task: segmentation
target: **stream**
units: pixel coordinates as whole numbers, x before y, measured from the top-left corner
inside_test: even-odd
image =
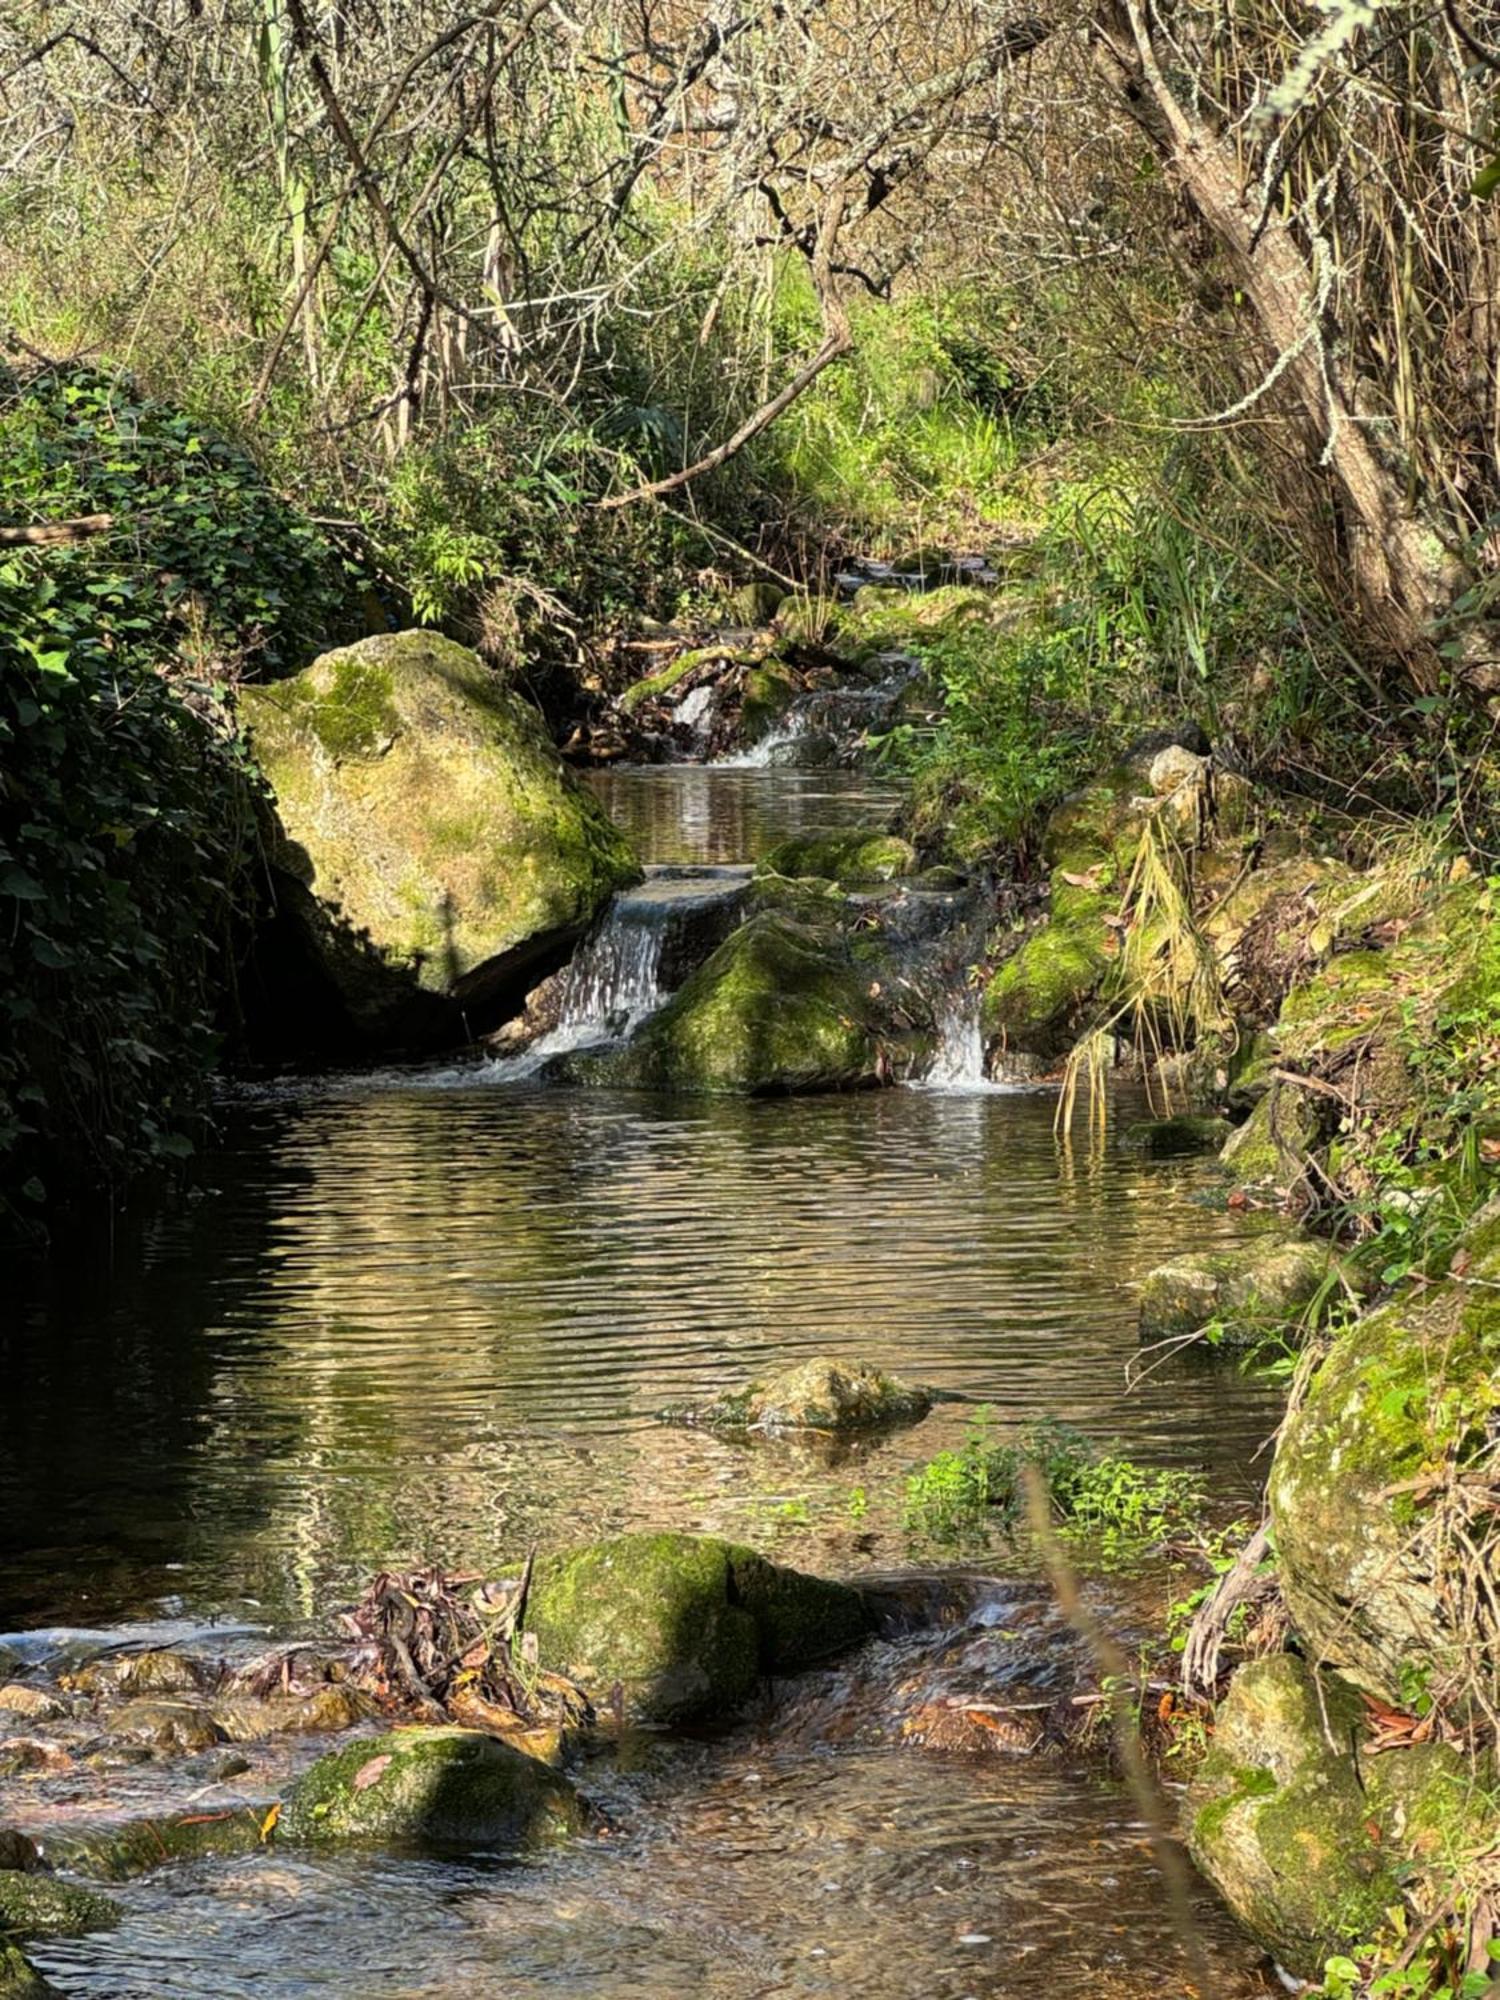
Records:
[[[135,1641],[162,1620],[210,1649],[226,1630],[313,1631],[377,1569],[433,1560],[485,1568],[517,1550],[647,1526],[722,1533],[828,1575],[938,1573],[944,1552],[912,1543],[902,1519],[903,1478],[987,1411],[998,1435],[1057,1416],[1150,1462],[1201,1466],[1226,1507],[1251,1499],[1278,1397],[1223,1365],[1179,1357],[1127,1393],[1123,1370],[1136,1345],[1131,1281],[1183,1244],[1233,1234],[1202,1162],[1145,1158],[1119,1143],[1127,1101],[1102,1148],[1057,1143],[1050,1092],[977,1085],[971,1017],[960,1003],[928,1086],[814,1099],[665,1099],[548,1087],[524,1058],[241,1088],[225,1094],[219,1143],[192,1200],[27,1282],[0,1327],[7,1451],[0,1461],[0,1634],[29,1634],[29,1650]],[[805,1677],[728,1734],[646,1742],[636,1766],[581,1773],[613,1819],[610,1834],[540,1862],[303,1856],[287,1851],[172,1870],[124,1886],[121,1929],[33,1952],[64,1994],[130,2000],[225,1996],[848,1996],[870,1999],[1183,1994],[1188,1977],[1139,1818],[1125,1790],[1087,1760],[916,1747],[873,1725],[895,1695],[955,1669],[890,1636],[835,1673]],[[630,925],[723,886],[779,838],[871,820],[892,802],[877,779],[762,763],[607,770],[590,779],[653,868]],[[819,1352],[872,1362],[946,1394],[919,1429],[841,1447],[738,1442],[657,1422],[655,1412]],[[1002,1687],[1065,1640],[1042,1589],[1000,1542],[968,1566],[963,1674]],[[660,965],[639,940],[576,974],[571,1031],[637,1018],[660,998]],[[1194,1913],[1225,1994],[1262,1990],[1257,1955],[1203,1890]],[[75,1782],[0,1781],[0,1818],[36,1822],[102,1784],[82,1771]],[[185,1774],[166,1765],[131,1775],[131,1794],[181,1803]]]

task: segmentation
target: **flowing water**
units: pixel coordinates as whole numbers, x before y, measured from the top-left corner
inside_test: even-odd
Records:
[[[1056,1143],[1047,1093],[929,1089],[810,1100],[661,1100],[509,1083],[483,1067],[233,1097],[198,1194],[92,1258],[71,1257],[14,1294],[0,1330],[6,1449],[0,1460],[0,1631],[212,1616],[230,1627],[318,1628],[376,1567],[426,1559],[484,1566],[518,1550],[642,1526],[716,1531],[832,1574],[942,1567],[942,1551],[912,1544],[901,1519],[904,1477],[988,1409],[998,1435],[1055,1415],[1152,1462],[1201,1466],[1226,1507],[1250,1497],[1275,1398],[1233,1372],[1184,1356],[1126,1390],[1135,1339],[1130,1283],[1170,1250],[1231,1232],[1200,1165]],[[1179,1946],[1129,1797],[1096,1769],[1070,1760],[919,1749],[869,1718],[960,1669],[888,1639],[844,1672],[793,1684],[779,1705],[716,1740],[656,1742],[635,1772],[584,1770],[614,1818],[610,1835],[536,1864],[267,1855],[167,1872],[125,1887],[121,1930],[37,1952],[64,1994],[166,2000],[179,1996],[722,1996],[1144,1996],[1188,1991]],[[834,1450],[667,1427],[653,1413],[817,1352],[863,1359],[935,1385],[949,1397],[918,1430]],[[627,824],[657,828],[651,859],[689,864],[753,858],[754,842],[868,812],[868,781],[766,771],[722,774],[697,796],[678,773],[612,774],[602,788]],[[961,1672],[982,1689],[1043,1668],[1060,1641],[1042,1595],[1002,1543],[980,1561]],[[1204,1895],[1196,1919],[1227,1993],[1256,1984],[1255,1956]],[[654,971],[627,952],[597,1010],[625,991],[645,1005]],[[0,1816],[46,1816],[20,1779],[0,1786]],[[691,828],[660,805],[668,785],[706,802]],[[952,1083],[962,1083],[974,1043],[967,1013],[955,1023]]]

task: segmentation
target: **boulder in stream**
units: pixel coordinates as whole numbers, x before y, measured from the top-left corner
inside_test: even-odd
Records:
[[[1190,1252],[1159,1265],[1148,1274],[1140,1288],[1139,1324],[1143,1341],[1191,1336],[1213,1323],[1230,1344],[1248,1344],[1272,1332],[1291,1333],[1305,1310],[1325,1287],[1354,1283],[1353,1275],[1328,1242],[1310,1237],[1267,1234],[1220,1251]]]
[[[430,631],[375,636],[324,656],[291,680],[241,691],[254,754],[275,793],[276,834],[271,856],[281,889],[282,933],[262,957],[265,977],[319,989],[365,1046],[419,1045],[453,1038],[466,1023],[480,1030],[562,957],[617,889],[639,873],[627,842],[558,756],[538,711],[503,685],[475,654]]]
[[[877,1369],[817,1356],[783,1370],[765,1382],[756,1382],[702,1405],[667,1409],[662,1415],[669,1421],[729,1430],[851,1432],[917,1422],[929,1413],[934,1399],[930,1390],[903,1382]]]
[[[867,828],[855,828],[842,833],[795,837],[781,842],[764,856],[757,871],[763,875],[772,874],[794,879],[809,877],[830,879],[845,887],[871,886],[914,874],[918,866],[916,851],[908,840],[891,832]]]
[[[278,1837],[310,1843],[365,1842],[397,1847],[450,1849],[533,1848],[563,1841],[584,1828],[588,1810],[569,1782],[549,1765],[481,1731],[445,1726],[422,1726],[351,1741],[318,1760],[292,1787],[279,1818]]]
[[[669,1723],[729,1718],[750,1698],[762,1674],[795,1671],[831,1657],[863,1638],[871,1627],[864,1601],[853,1588],[773,1564],[750,1549],[710,1537],[667,1533],[627,1535],[537,1560],[527,1603],[525,1629],[537,1642],[542,1667],[566,1674],[585,1688],[603,1712],[617,1687],[624,1714],[632,1720]]]
[[[622,1049],[569,1058],[561,1073],[575,1081],[680,1091],[763,1094],[851,1089],[886,1082],[916,1065],[920,1039],[892,1007],[879,951],[869,957],[834,924],[815,925],[764,911],[738,928]]]
[[[41,1976],[16,1946],[0,1941],[0,2000],[60,2000],[59,1990]]]

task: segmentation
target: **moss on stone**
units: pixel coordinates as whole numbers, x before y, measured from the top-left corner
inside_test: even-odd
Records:
[[[899,1381],[879,1370],[819,1357],[787,1368],[766,1382],[758,1382],[704,1404],[664,1411],[664,1419],[720,1429],[849,1432],[918,1421],[930,1411],[934,1397],[928,1390]]]
[[[1233,1131],[1220,1152],[1221,1162],[1238,1186],[1262,1193],[1284,1196],[1300,1183],[1306,1173],[1308,1160],[1321,1141],[1322,1119],[1310,1094],[1273,1079],[1243,1124]]]
[[[863,1636],[869,1625],[861,1598],[847,1587],[774,1566],[753,1551],[712,1538],[668,1533],[625,1536],[540,1560],[534,1568],[525,1626],[537,1639],[542,1665],[578,1680],[606,1708],[617,1685],[626,1714],[636,1719],[663,1722],[727,1718],[746,1702],[762,1673],[788,1670],[827,1657]]]
[[[127,1820],[107,1821],[49,1829],[46,1836],[46,1855],[58,1866],[93,1880],[123,1882],[167,1864],[211,1857],[240,1855],[259,1851],[275,1825],[273,1802]]]
[[[1226,1119],[1216,1114],[1183,1114],[1139,1121],[1128,1126],[1121,1135],[1121,1144],[1128,1149],[1155,1158],[1177,1157],[1220,1150],[1232,1129]]]
[[[1274,1331],[1291,1334],[1303,1312],[1328,1284],[1354,1281],[1329,1243],[1309,1237],[1266,1235],[1219,1252],[1187,1253],[1156,1267],[1141,1284],[1139,1322],[1143,1340],[1188,1336],[1215,1322],[1228,1342],[1246,1344]]]
[[[1290,1971],[1303,1978],[1317,1977],[1327,1956],[1377,1928],[1388,1905],[1399,1899],[1398,1856],[1382,1844],[1352,1758],[1344,1747],[1358,1721],[1359,1705],[1351,1690],[1326,1677],[1320,1689],[1303,1661],[1281,1654],[1242,1666],[1217,1714],[1214,1738],[1186,1800],[1186,1832],[1191,1855],[1247,1930]]]
[[[489,962],[537,937],[583,926],[638,869],[623,837],[562,763],[536,710],[498,682],[476,655],[431,632],[375,637],[323,657],[290,681],[243,691],[241,701],[255,755],[275,794],[279,833],[273,859],[316,897],[316,909],[367,936],[382,959],[429,991],[447,993]]]
[[[0,1938],[16,1943],[47,1937],[75,1937],[116,1927],[124,1915],[119,1903],[97,1891],[63,1881],[48,1873],[0,1871]]]
[[[758,872],[790,878],[825,878],[846,887],[870,886],[913,874],[918,861],[912,843],[893,833],[855,828],[841,833],[793,838],[782,842],[768,852],[758,865]]]
[[[279,1839],[318,1844],[361,1842],[393,1847],[450,1849],[529,1848],[561,1841],[581,1830],[588,1814],[570,1784],[548,1765],[482,1732],[452,1727],[404,1729],[347,1743],[320,1759],[292,1786],[277,1829]]]
[[[1500,1279],[1500,1252],[1485,1247],[1477,1232],[1467,1279],[1426,1288],[1363,1317],[1337,1339],[1282,1433],[1272,1467],[1269,1494],[1288,1608],[1309,1651],[1387,1702],[1404,1705],[1414,1678],[1436,1696],[1458,1697],[1475,1677],[1494,1696],[1500,1689],[1500,1663],[1486,1655],[1443,1584],[1443,1567],[1452,1559],[1430,1505],[1448,1476],[1485,1451],[1500,1398],[1500,1319],[1494,1286]]]
[[[1002,1054],[1015,1053],[1049,1060],[1062,1057],[1070,1047],[1085,1010],[1110,966],[1103,920],[1107,905],[1101,896],[1086,912],[1076,906],[1066,921],[1054,918],[1030,934],[987,984],[981,1004],[981,1021],[987,1043],[998,1045]]]
[[[582,1081],[693,1092],[773,1093],[846,1089],[879,1083],[918,1055],[914,1040],[895,1024],[881,1001],[882,980],[865,973],[834,927],[816,929],[769,912],[752,917],[726,940],[622,1051],[570,1059],[563,1072]]]
[[[0,1940],[0,2000],[60,2000],[59,1993],[26,1959],[18,1947]]]
[[[748,670],[744,680],[738,734],[744,745],[752,745],[760,741],[787,712],[802,691],[802,685],[796,674],[782,662],[772,661]]]

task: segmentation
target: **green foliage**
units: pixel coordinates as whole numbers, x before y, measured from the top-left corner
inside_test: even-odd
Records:
[[[13,520],[111,512],[116,530],[74,547],[19,551],[0,561],[0,1175],[0,1215],[10,1228],[35,1226],[50,1198],[81,1188],[120,1189],[138,1170],[180,1159],[193,1149],[218,1040],[215,1021],[232,995],[236,921],[254,897],[255,785],[232,739],[220,683],[251,660],[267,671],[293,665],[340,608],[343,581],[313,529],[273,496],[243,453],[93,371],[68,368],[12,382],[0,410],[0,511]]]
[[[1090,1554],[1105,1562],[1130,1561],[1190,1531],[1204,1502],[1200,1482],[1188,1472],[1146,1468],[1117,1452],[1098,1450],[1085,1436],[1065,1424],[1050,1421],[1027,1429],[1015,1444],[995,1444],[991,1438],[992,1412],[983,1408],[972,1420],[962,1448],[942,1452],[907,1479],[905,1521],[908,1530],[930,1541],[950,1544],[987,1540],[992,1527],[1010,1535],[1020,1525],[1025,1505],[1023,1476],[1032,1467],[1041,1477],[1060,1533],[1088,1545]]]

